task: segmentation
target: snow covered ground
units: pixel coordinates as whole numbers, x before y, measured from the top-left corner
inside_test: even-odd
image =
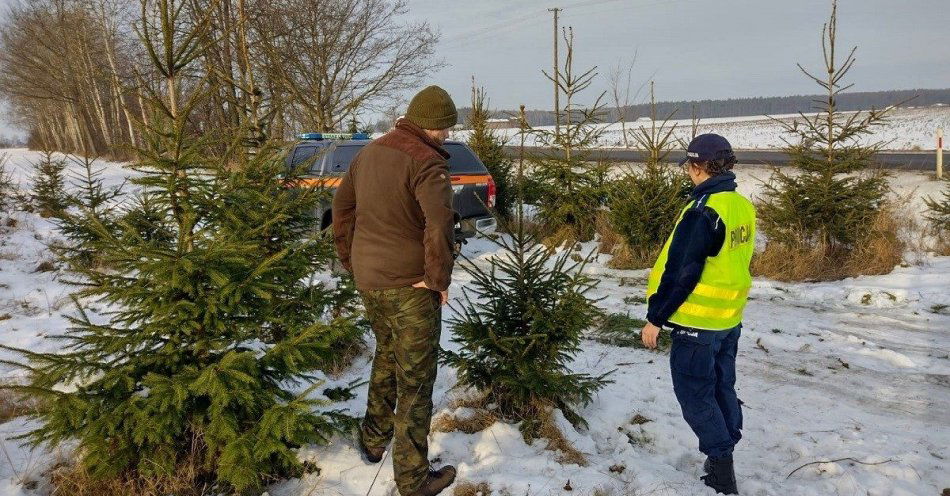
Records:
[[[877,128],[874,134],[865,138],[865,142],[883,141],[888,144],[883,148],[889,150],[933,150],[936,142],[935,134],[938,127],[950,132],[950,107],[941,107],[901,108],[894,112],[889,122]],[[713,132],[726,136],[735,149],[777,149],[786,145],[782,140],[784,131],[779,124],[765,116],[735,117],[701,119],[697,133]],[[606,128],[598,144],[604,147],[624,147],[622,128],[619,123],[601,125]],[[688,141],[691,134],[691,119],[681,113],[676,115],[682,119],[669,121],[668,125],[677,125],[674,136]],[[651,122],[647,119],[626,123],[628,134],[641,126],[649,130]],[[516,145],[515,129],[498,130],[510,138],[509,144]],[[468,131],[459,131],[454,134],[454,139],[466,140]],[[773,117],[786,121],[801,117],[796,115],[777,115]],[[635,142],[630,135],[629,142],[632,147]],[[534,144],[533,138],[529,138],[526,144]],[[553,125],[539,128],[553,130]]]
[[[735,454],[740,492],[746,495],[809,495],[936,496],[950,483],[950,257],[927,256],[887,275],[811,284],[789,284],[756,278],[740,343],[738,392],[745,404],[745,435]],[[488,483],[496,495],[712,495],[698,480],[703,459],[673,397],[666,354],[585,341],[573,367],[594,374],[614,370],[613,379],[582,412],[590,428],[580,433],[560,418],[566,437],[589,458],[589,466],[561,464],[543,439],[527,445],[515,426],[498,423],[477,434],[433,433],[429,455],[459,468],[459,480]],[[43,337],[63,331],[62,312],[70,312],[63,272],[34,272],[50,255],[44,244],[54,236],[52,225],[38,216],[15,212],[16,226],[0,226],[0,321],[0,343],[37,350],[55,350],[55,343]],[[395,494],[390,459],[379,465],[365,464],[351,440],[340,437],[328,446],[304,448],[300,454],[319,465],[321,473],[269,487],[270,496]],[[58,459],[69,458],[69,451],[31,452],[9,438],[30,428],[28,421],[16,419],[0,425],[0,496],[44,494],[43,472]],[[601,256],[586,270],[602,279],[594,294],[603,308],[642,318],[646,271],[620,271],[606,268],[607,256]],[[895,194],[906,198],[907,212],[919,215],[922,196],[934,194],[940,186],[922,173],[900,171],[891,180]],[[434,396],[436,414],[449,412],[449,402],[458,395],[455,371],[441,366]],[[738,170],[742,192],[754,196],[769,170],[751,167]],[[343,376],[327,380],[329,387],[368,377],[370,365],[367,353]],[[475,240],[464,248],[474,263],[485,264],[494,251],[488,240]],[[11,151],[11,163],[24,186],[28,161],[37,157],[33,152]],[[457,268],[450,294],[457,297],[470,278]],[[357,397],[343,404],[355,414],[363,414],[365,385]],[[15,380],[8,365],[0,365],[0,379]],[[443,328],[442,347],[451,348],[451,329]],[[124,172],[115,164],[105,164],[116,181]],[[643,424],[631,422],[637,414],[650,420]]]

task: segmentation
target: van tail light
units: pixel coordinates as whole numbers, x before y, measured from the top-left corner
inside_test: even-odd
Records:
[[[496,202],[497,190],[496,184],[493,178],[489,176],[487,184],[487,196],[486,205],[490,208],[494,208]]]

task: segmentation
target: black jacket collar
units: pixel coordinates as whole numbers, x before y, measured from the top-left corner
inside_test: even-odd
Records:
[[[695,187],[691,194],[692,199],[698,199],[703,196],[721,192],[735,191],[737,187],[735,173],[728,171],[712,177],[703,182]]]

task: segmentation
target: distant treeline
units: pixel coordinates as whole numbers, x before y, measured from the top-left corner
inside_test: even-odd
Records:
[[[821,98],[817,95],[793,95],[793,96],[741,98],[720,100],[705,100],[658,102],[658,115],[665,116],[676,109],[674,118],[687,119],[692,118],[695,108],[695,115],[700,118],[730,117],[739,116],[788,114],[800,112],[814,112],[814,99]],[[878,108],[912,99],[904,105],[911,106],[928,106],[939,103],[950,104],[950,88],[943,89],[919,89],[845,93],[839,96],[838,105],[841,110],[864,110],[874,107]],[[554,113],[548,110],[526,110],[526,116],[530,124],[537,126],[555,124]],[[626,120],[631,121],[649,114],[649,104],[639,104],[626,107]],[[604,108],[603,119],[608,122],[618,121],[618,112],[616,108]],[[499,110],[494,112],[495,118],[503,118],[518,114],[513,110]],[[463,120],[467,118],[469,108],[464,108],[459,110]]]

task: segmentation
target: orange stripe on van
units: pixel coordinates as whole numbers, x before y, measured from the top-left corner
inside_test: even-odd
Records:
[[[452,176],[451,180],[451,184],[455,185],[476,184],[483,184],[487,185],[491,176],[486,174],[487,175],[458,175]]]
[[[314,178],[309,178],[299,179],[298,185],[306,187],[329,187],[331,188],[338,187],[342,180],[342,177],[318,177]],[[490,175],[455,175],[451,177],[451,185],[481,184],[486,185],[491,177]]]
[[[304,178],[299,181],[299,185],[306,187],[338,187],[342,180],[342,177],[326,177],[324,178],[319,177],[315,178]]]

